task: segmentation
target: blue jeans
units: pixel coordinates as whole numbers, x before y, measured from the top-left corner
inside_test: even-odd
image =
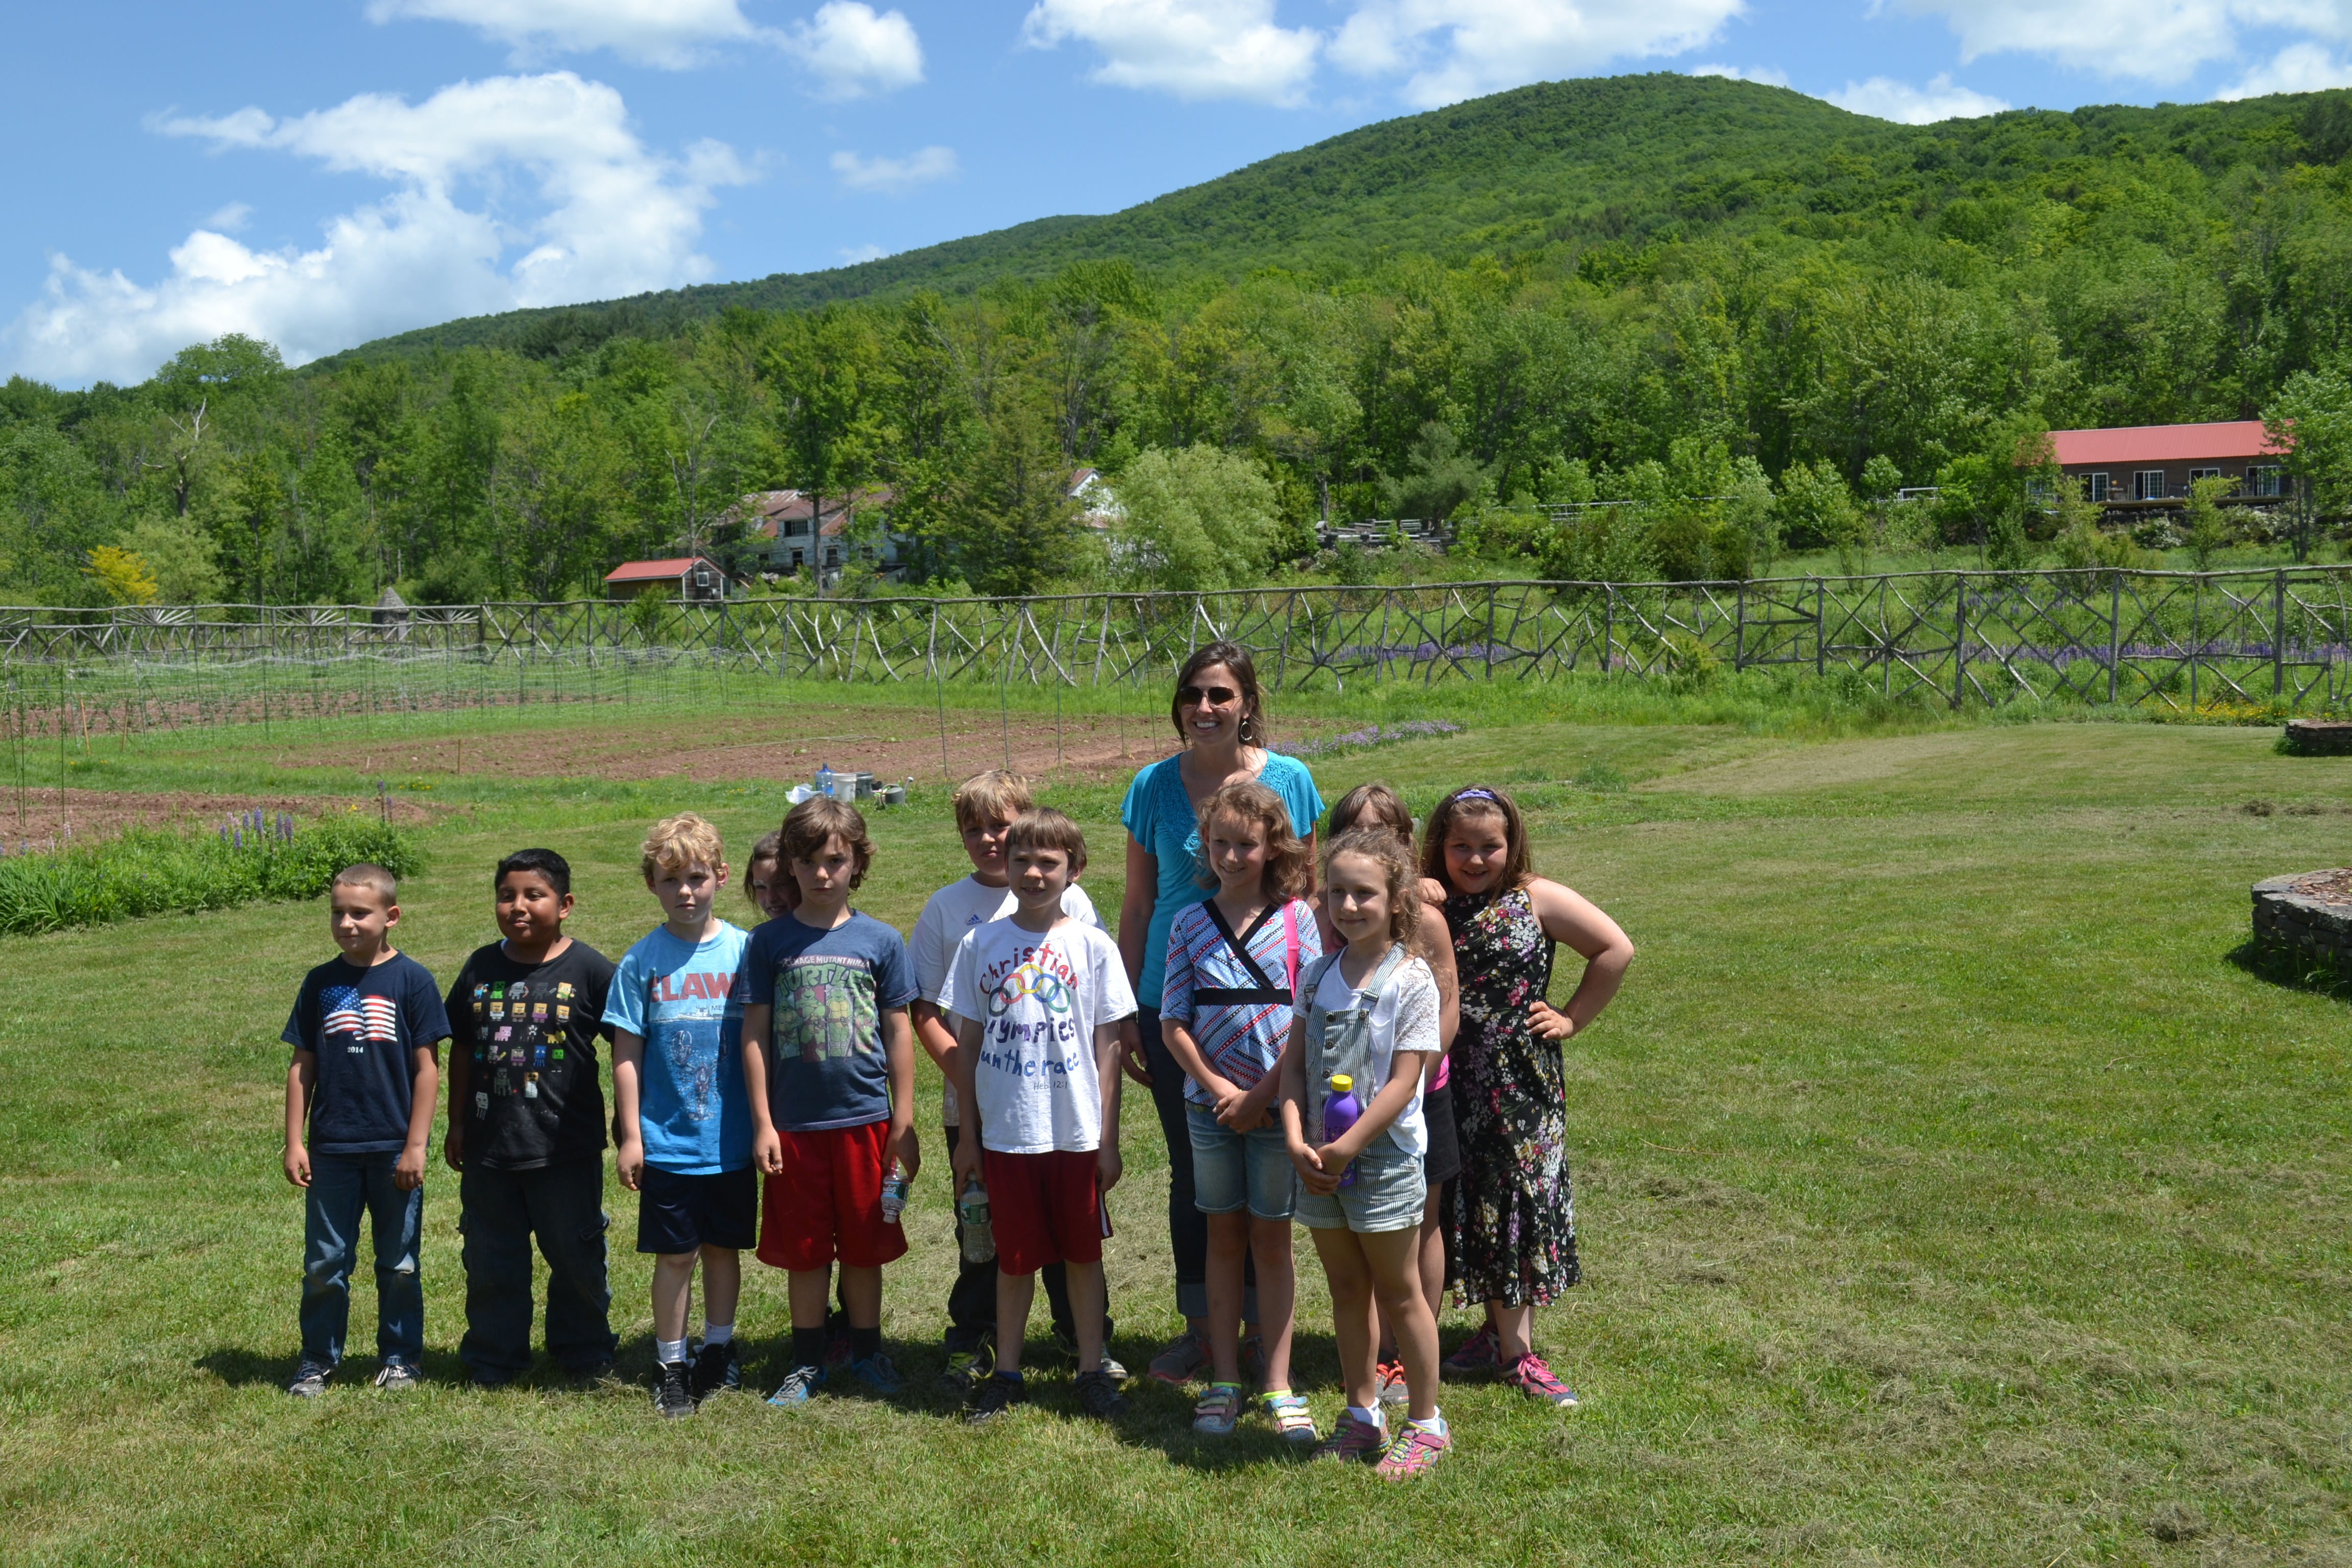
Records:
[[[1244,1134],[1230,1131],[1207,1109],[1188,1103],[1187,1119],[1192,1145],[1195,1206],[1204,1215],[1234,1213],[1245,1208],[1254,1218],[1284,1222],[1292,1218],[1297,1192],[1297,1173],[1288,1155],[1286,1133],[1278,1124],[1263,1125]]]
[[[341,1360],[350,1321],[350,1279],[357,1262],[359,1227],[363,1212],[372,1218],[378,1320],[377,1346],[380,1358],[418,1363],[423,1352],[423,1295],[418,1266],[423,1190],[399,1191],[394,1183],[397,1152],[357,1154],[312,1154],[310,1184],[306,1190],[305,1256],[299,1320],[304,1360],[332,1365]]]
[[[570,1373],[590,1373],[610,1365],[617,1342],[609,1323],[606,1232],[610,1219],[602,1207],[604,1160],[590,1156],[523,1172],[467,1168],[460,1178],[462,1257],[467,1274],[467,1329],[459,1346],[460,1361],[478,1380],[495,1384],[530,1370],[532,1310],[532,1239],[549,1265],[544,1324],[547,1352]]]

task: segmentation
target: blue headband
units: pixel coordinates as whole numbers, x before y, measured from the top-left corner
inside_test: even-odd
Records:
[[[1453,798],[1456,801],[1470,800],[1482,800],[1500,805],[1498,798],[1492,790],[1483,787],[1473,787],[1457,791]]]

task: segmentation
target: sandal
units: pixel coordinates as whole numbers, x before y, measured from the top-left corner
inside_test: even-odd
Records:
[[[1196,1404],[1193,1426],[1195,1431],[1206,1436],[1225,1436],[1234,1433],[1242,1406],[1243,1394],[1239,1383],[1212,1383],[1207,1394]]]
[[[1265,1414],[1286,1442],[1303,1446],[1314,1444],[1318,1438],[1317,1428],[1307,1401],[1287,1388],[1265,1391],[1261,1396]]]

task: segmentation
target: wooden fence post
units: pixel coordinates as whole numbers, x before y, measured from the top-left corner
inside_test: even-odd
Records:
[[[2110,569],[2110,637],[2107,663],[2108,670],[2108,700],[2111,705],[2117,701],[2120,651],[2120,598],[2121,569]]]
[[[1955,572],[1955,646],[1954,649],[1955,671],[1952,707],[1956,710],[1961,707],[1964,695],[1965,660],[1965,572]]]
[[[2285,592],[2285,572],[2283,568],[2274,573],[2273,639],[2273,700],[2284,695],[2284,647],[2285,632],[2284,605]]]

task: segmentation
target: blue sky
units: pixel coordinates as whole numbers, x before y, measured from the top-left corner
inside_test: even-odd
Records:
[[[15,7],[0,67],[0,113],[20,154],[0,174],[11,221],[0,241],[0,370],[69,384],[140,379],[181,345],[236,330],[271,339],[296,363],[386,333],[460,315],[828,267],[1053,214],[1108,212],[1357,126],[1539,79],[1658,69],[1748,74],[1888,119],[1921,121],[2018,107],[2190,100],[2352,84],[2352,0],[255,0],[225,8],[85,0],[72,6]]]

